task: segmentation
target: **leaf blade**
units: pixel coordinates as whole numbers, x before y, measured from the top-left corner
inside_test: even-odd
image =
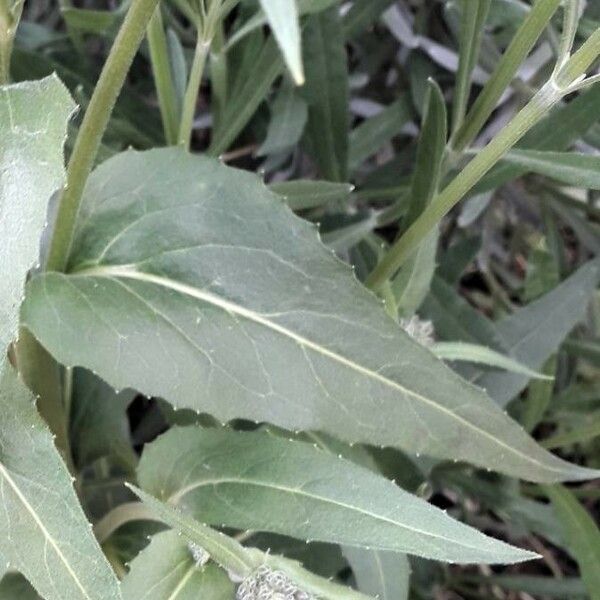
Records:
[[[118,389],[133,387],[144,393],[165,398],[176,405],[210,412],[223,421],[239,417],[270,422],[288,429],[320,429],[349,440],[391,445],[446,458],[450,447],[453,457],[539,480],[591,476],[590,472],[561,462],[539,448],[481,392],[461,380],[423,348],[407,337],[343,265],[319,242],[314,228],[294,216],[255,176],[220,165],[217,161],[187,155],[176,148],[142,153],[129,152],[107,162],[92,175],[69,275],[53,273],[31,279],[22,315],[25,323],[63,364],[84,364]],[[172,199],[172,181],[164,169],[177,177],[179,195]],[[379,347],[378,353],[364,353],[364,347]],[[463,435],[469,442],[454,444]],[[407,422],[406,410],[415,417]]]
[[[225,430],[205,430],[189,427],[171,431],[147,448],[138,471],[138,480],[145,491],[168,504],[179,507],[199,521],[222,524],[239,529],[271,531],[295,537],[396,552],[406,552],[440,560],[469,562],[526,560],[533,557],[531,553],[515,549],[489,538],[447,516],[444,512],[409,494],[376,473],[305,443],[291,441],[262,432],[244,433]]]

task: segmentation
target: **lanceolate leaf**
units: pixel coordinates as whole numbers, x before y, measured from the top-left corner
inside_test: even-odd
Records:
[[[145,491],[167,503],[180,507],[199,521],[245,529],[277,532],[299,538],[410,553],[453,562],[512,562],[532,558],[532,554],[495,541],[447,516],[444,512],[411,495],[379,475],[310,445],[273,436],[267,433],[243,433],[226,430],[204,430],[191,427],[169,431],[146,449],[138,470],[138,482]]]
[[[202,564],[202,549],[189,543],[173,530],[156,534],[146,549],[141,552],[131,563],[129,572],[122,584],[123,600],[231,600],[234,596],[234,586],[225,572],[213,562]]]
[[[593,155],[588,155],[576,153],[527,150],[512,150],[504,157],[504,161],[532,172],[537,173],[576,187],[596,190],[600,189],[600,157]]]
[[[259,0],[264,11],[278,43],[284,56],[286,63],[296,84],[301,85],[304,81],[304,76],[301,52],[301,39],[298,12],[296,4],[296,0]]]
[[[596,259],[586,264],[552,291],[497,323],[495,328],[503,343],[506,353],[523,365],[533,369],[540,369],[545,362],[585,314],[591,296],[600,281],[600,260]],[[488,372],[472,373],[469,379],[486,390],[503,407],[518,394],[526,385],[529,377],[514,373]]]
[[[309,106],[309,115],[307,131],[312,154],[323,177],[333,181],[347,181],[349,115],[348,111],[349,91],[347,60],[344,44],[343,32],[339,14],[339,7],[335,5],[327,10],[309,17],[304,30],[303,41],[306,81],[303,91]]]
[[[0,362],[0,498],[2,502],[0,513],[0,553],[11,567],[23,573],[46,600],[117,600],[120,596],[119,587],[93,536],[73,489],[70,476],[54,445],[52,436],[35,409],[34,400],[7,360],[3,357]],[[5,358],[7,346],[16,334],[19,304],[27,271],[37,258],[39,239],[44,223],[49,197],[62,183],[64,173],[62,160],[67,121],[73,109],[73,104],[65,88],[55,76],[44,80],[0,88],[0,170],[2,174],[0,193],[0,238],[2,242],[0,289],[0,350]]]
[[[129,386],[149,395],[161,396],[176,406],[207,412],[224,421],[239,417],[276,424],[288,429],[322,430],[348,441],[391,445],[440,457],[463,460],[529,479],[549,481],[590,476],[590,472],[555,458],[542,449],[480,390],[467,384],[403,332],[343,265],[319,242],[314,227],[294,216],[256,176],[223,166],[217,161],[190,155],[176,148],[140,153],[130,151],[104,163],[89,180],[68,274],[49,273],[31,279],[22,315],[25,323],[62,364],[87,366],[118,390]]]
[[[433,80],[429,80],[425,103],[423,125],[417,151],[416,166],[412,181],[408,212],[402,224],[407,228],[416,220],[429,204],[438,190],[447,137],[447,116],[444,98],[439,86]],[[428,293],[435,268],[435,262],[438,238],[438,233],[436,228],[423,241],[414,254],[402,267],[393,282],[393,290],[396,297],[400,315],[407,317],[412,316],[419,307]]]

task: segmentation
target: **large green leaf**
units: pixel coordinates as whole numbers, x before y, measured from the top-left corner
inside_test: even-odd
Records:
[[[568,548],[574,555],[580,568],[581,574],[591,600],[600,600],[600,530],[597,523],[568,489],[563,486],[545,487],[557,515],[563,526]]]
[[[37,82],[30,82],[0,87],[0,210],[0,238],[2,246],[0,257],[1,280],[0,295],[0,346],[3,360],[7,344],[16,336],[19,307],[23,293],[23,283],[27,272],[38,259],[40,237],[45,223],[49,197],[62,185],[64,174],[62,147],[66,136],[66,123],[74,108],[68,93],[57,77],[53,76]]]
[[[154,535],[148,546],[132,561],[129,572],[122,584],[123,600],[196,600],[200,598],[208,600],[231,600],[234,595],[234,587],[226,572],[213,563],[202,565],[196,559],[200,557],[193,554],[200,554],[200,550],[189,544],[179,535],[172,530]]]
[[[7,360],[3,358],[0,363],[0,494],[2,502],[0,513],[0,552],[10,565],[24,574],[46,600],[120,599],[118,583],[94,538],[73,489],[71,478],[54,445],[52,435],[36,411],[33,398]],[[0,170],[2,174],[0,193],[0,238],[2,242],[0,302],[0,348],[4,358],[7,345],[16,334],[19,308],[26,272],[38,258],[39,239],[44,225],[49,197],[63,183],[63,147],[68,119],[73,110],[73,104],[64,86],[54,76],[38,82],[31,82],[0,88]]]
[[[301,52],[301,40],[298,11],[296,0],[260,0],[260,3],[282,52],[289,70],[295,82],[300,86],[304,81],[304,75]]]
[[[320,13],[312,15],[307,19],[303,37],[304,60],[306,73],[306,82],[303,92],[309,106],[309,114],[307,130],[312,154],[322,175],[327,179],[334,181],[346,181],[348,168],[349,90],[347,60],[338,5],[334,6]]]
[[[129,386],[149,395],[161,396],[176,406],[210,413],[224,421],[239,417],[276,424],[288,429],[323,430],[348,441],[398,446],[414,452],[462,460],[534,480],[553,481],[558,479],[589,477],[590,472],[562,461],[543,450],[480,391],[459,378],[430,353],[413,341],[390,319],[376,299],[357,282],[350,271],[319,242],[315,228],[297,217],[254,175],[223,166],[217,161],[187,154],[179,149],[162,149],[143,153],[129,152],[109,160],[92,174],[86,192],[68,274],[48,273],[31,279],[22,315],[28,327],[62,364],[86,366],[118,390]]]
[[[6,363],[0,376],[0,492],[2,503],[0,514],[0,552],[9,560],[12,567],[23,573],[46,600],[116,600],[121,597],[117,580],[103,556],[73,490],[71,477],[54,446],[52,435],[36,411],[33,398],[10,366]]]
[[[226,430],[206,430],[191,427],[172,430],[146,448],[138,469],[138,482],[144,490],[166,503],[180,507],[199,521],[244,529],[278,532],[300,538],[414,554],[454,562],[510,562],[531,559],[533,555],[488,538],[479,532],[448,517],[444,512],[409,494],[381,476],[311,445],[279,438],[267,433],[243,433]]]

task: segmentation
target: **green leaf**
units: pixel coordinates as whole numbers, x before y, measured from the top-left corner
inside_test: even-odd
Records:
[[[525,170],[536,173],[575,187],[596,190],[600,189],[600,157],[593,155],[588,155],[572,152],[557,152],[514,149],[505,155],[504,161],[520,167]]]
[[[168,504],[178,506],[199,521],[242,529],[277,532],[294,537],[397,552],[404,552],[452,562],[515,562],[533,558],[532,554],[493,540],[447,516],[444,512],[409,494],[380,475],[305,443],[291,441],[262,432],[244,433],[225,430],[206,430],[191,427],[171,430],[146,448],[138,469],[138,484],[148,493]]]
[[[273,183],[268,186],[270,190],[283,197],[284,201],[292,210],[297,211],[320,207],[330,203],[347,200],[354,189],[353,185],[345,183],[338,183],[325,181],[311,180],[294,180],[290,181]]]
[[[251,68],[242,73],[243,77],[238,86],[232,90],[216,128],[213,132],[213,137],[208,153],[216,157],[227,150],[250,121],[270,90],[272,85],[283,70],[283,63],[274,39],[270,38],[263,43],[259,54],[253,62]]]
[[[451,361],[463,361],[481,364],[501,369],[523,375],[529,378],[545,380],[551,380],[554,378],[528,368],[516,361],[487,347],[481,345],[462,342],[438,342],[431,348],[432,352],[442,360]]]
[[[55,75],[38,82],[28,82],[0,87],[0,167],[2,175],[0,182],[0,239],[2,243],[2,286],[0,290],[0,348],[3,363],[7,346],[17,333],[18,314],[23,292],[23,285],[26,273],[39,258],[39,241],[46,219],[48,201],[53,192],[62,185],[64,174],[62,150],[66,135],[66,124],[75,107],[66,89]]]
[[[133,449],[126,412],[136,393],[129,390],[117,393],[103,381],[89,372],[82,369],[75,369],[73,373],[70,434],[72,450],[76,464],[81,468],[103,457],[110,457],[127,469],[135,468],[137,457]]]
[[[242,579],[252,575],[260,567],[265,566],[282,572],[305,591],[323,600],[370,600],[367,596],[308,572],[297,562],[283,557],[262,552],[252,548],[245,548],[237,541],[200,523],[177,509],[161,502],[152,496],[134,487],[130,486],[145,504],[163,521],[181,533],[185,538],[206,550],[212,559],[237,578]]]
[[[564,151],[575,141],[587,132],[598,120],[597,106],[600,101],[600,86],[593,86],[592,88],[582,93],[565,105],[557,107],[543,120],[524,136],[516,148],[552,151]],[[479,193],[497,188],[507,182],[518,177],[528,171],[511,163],[499,162],[481,181],[474,190]]]
[[[302,90],[309,107],[309,114],[307,132],[312,154],[323,177],[333,181],[346,181],[348,168],[349,98],[348,68],[343,34],[338,5],[307,18],[303,34],[304,61],[306,73],[306,83]]]
[[[234,596],[234,587],[227,574],[214,563],[199,564],[192,552],[200,553],[198,548],[186,542],[174,530],[153,535],[151,542],[131,563],[129,572],[122,584],[123,600],[196,600],[200,598],[208,600],[231,600]]]
[[[399,134],[404,125],[413,117],[412,103],[409,95],[405,94],[388,106],[379,113],[363,122],[350,133],[349,141],[350,145],[349,166],[350,170],[354,171],[368,158],[374,154],[387,142]]]
[[[301,86],[304,82],[304,72],[302,63],[301,40],[298,11],[296,0],[260,0],[260,3],[282,52],[289,70],[296,84]]]
[[[537,0],[527,16],[523,21],[510,44],[503,54],[500,61],[467,115],[463,124],[453,137],[452,146],[458,150],[463,150],[473,141],[495,108],[504,91],[507,89],[522,63],[541,35],[559,6],[561,0]]]
[[[0,486],[3,506],[0,512],[0,552],[10,565],[25,575],[46,600],[116,600],[121,597],[118,583],[93,536],[72,486],[72,480],[54,445],[52,435],[36,411],[33,398],[7,360],[0,360]],[[7,345],[16,334],[19,308],[26,272],[38,257],[40,236],[44,225],[49,197],[64,182],[63,147],[68,119],[74,108],[66,89],[54,75],[41,81],[0,87],[0,131],[2,138],[0,153],[1,186],[0,191],[0,235],[3,251],[0,262],[4,266],[0,294],[0,345],[4,357]]]
[[[578,563],[582,578],[588,591],[591,600],[600,600],[600,571],[598,567],[600,563],[600,530],[596,522],[568,489],[562,486],[544,487],[544,489],[550,499],[558,517],[562,523],[569,550],[573,553]]]
[[[291,86],[283,86],[272,106],[272,115],[267,133],[267,137],[257,152],[258,157],[290,150],[298,143],[302,136],[308,116],[308,111],[306,103],[295,91]]]
[[[226,167],[218,162],[173,148],[141,152],[127,152],[106,162],[92,174],[86,190],[68,274],[48,273],[31,279],[21,317],[26,325],[62,364],[86,366],[117,389],[132,387],[150,396],[162,397],[176,406],[209,413],[223,421],[238,418],[269,422],[291,430],[323,430],[347,441],[399,446],[414,452],[466,461],[537,481],[587,477],[592,473],[557,459],[543,450],[480,391],[463,381],[393,323],[379,303],[319,241],[314,227],[299,219],[254,175]]]
[[[42,600],[24,577],[19,574],[13,573],[9,573],[2,578],[0,582],[0,600]]]
[[[229,49],[249,34],[267,24],[268,20],[263,10],[259,10],[236,31],[230,36],[227,42],[227,49]],[[337,4],[340,0],[297,0],[297,12],[302,16],[319,12]]]
[[[406,556],[398,553],[371,551],[366,551],[359,548],[345,547],[342,552],[350,564],[359,590],[380,600],[407,600],[409,593],[410,566]]]
[[[502,339],[506,353],[521,364],[533,369],[540,369],[568,334],[585,315],[588,303],[600,280],[600,260],[596,259],[582,266],[572,275],[552,291],[500,321],[494,327]],[[514,373],[482,372],[472,375],[471,379],[475,384],[484,388],[503,407],[527,385],[528,377]]]
[[[460,41],[459,62],[453,101],[452,122],[452,128],[453,132],[457,131],[463,123],[471,89],[471,79],[473,71],[476,65],[481,45],[482,34],[492,0],[461,0],[460,4],[461,14]]]
[[[180,532],[190,541],[198,545],[208,553],[212,560],[225,569],[240,578],[246,577],[261,564],[256,554],[245,548],[236,540],[224,534],[198,522],[183,512],[171,506],[167,505],[150,495],[132,485],[127,485],[159,519]]]
[[[357,0],[352,3],[351,9],[345,15],[343,19],[343,27],[346,38],[351,38],[361,33],[375,23],[385,9],[387,9],[395,0]]]
[[[10,366],[5,364],[0,375],[0,446],[2,450],[0,468],[0,481],[3,508],[0,512],[0,551],[12,567],[23,573],[46,600],[118,600],[121,596],[117,580],[101,552],[75,494],[71,478],[54,445],[52,435],[36,411],[33,398]]]
[[[447,116],[444,97],[439,87],[433,80],[429,80],[425,101],[423,124],[417,150],[416,164],[412,180],[408,212],[402,224],[407,228],[420,216],[437,192],[441,177],[447,137]],[[393,281],[392,285],[400,316],[411,317],[420,306],[429,291],[436,264],[435,260],[438,242],[438,231],[436,227],[423,241],[416,251],[402,267]]]

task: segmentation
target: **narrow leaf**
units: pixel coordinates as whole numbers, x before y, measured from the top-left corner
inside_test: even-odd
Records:
[[[347,200],[354,188],[353,184],[339,183],[325,181],[305,180],[295,180],[293,181],[279,182],[270,184],[269,189],[283,197],[284,201],[292,210],[297,211],[320,207],[329,203]]]
[[[453,562],[516,562],[533,558],[532,554],[496,541],[448,517],[444,512],[409,494],[380,475],[305,443],[291,441],[264,433],[244,433],[227,430],[205,430],[189,427],[172,430],[146,448],[138,470],[138,483],[148,493],[169,504],[180,507],[199,521],[242,529],[277,532],[294,537],[407,553]]]
[[[528,368],[517,361],[484,346],[462,342],[438,342],[431,348],[433,353],[442,360],[471,362],[485,365],[501,369],[523,375],[529,378],[547,380],[552,380],[553,378]]]
[[[587,263],[552,291],[497,323],[495,329],[503,341],[506,353],[522,364],[532,369],[540,369],[576,324],[583,319],[590,299],[600,280],[600,261],[596,259]],[[518,394],[527,385],[528,377],[514,373],[481,372],[472,376],[472,381],[477,385],[485,388],[488,392],[500,405],[504,406]]]
[[[298,11],[296,3],[296,0],[260,0],[260,3],[282,52],[289,70],[296,84],[301,86],[304,82],[304,75],[301,52],[301,40]]]
[[[303,94],[309,105],[309,115],[307,132],[312,154],[324,178],[334,181],[346,181],[348,167],[349,91],[347,59],[338,5],[334,6],[322,12],[311,16],[306,21],[303,41],[306,78]]]
[[[269,38],[263,45],[261,51],[249,70],[244,73],[244,78],[238,89],[233,90],[219,120],[217,129],[213,131],[213,138],[208,153],[216,157],[229,148],[254,115],[259,106],[267,95],[272,85],[283,69],[283,65],[280,54],[273,39]]]
[[[387,142],[396,136],[413,115],[412,103],[409,95],[405,94],[378,114],[366,120],[350,133],[350,153],[349,162],[350,170],[355,170],[368,158],[374,154]]]
[[[514,149],[504,157],[505,162],[518,166],[526,170],[554,179],[571,186],[596,190],[600,189],[600,157],[571,152],[556,152]]]
[[[258,150],[256,155],[261,156],[289,150],[295,146],[302,137],[308,116],[308,111],[306,103],[295,91],[291,86],[284,86],[280,91],[272,106],[272,115],[268,130],[266,139]]]
[[[471,81],[473,70],[477,63],[485,21],[491,4],[491,0],[461,0],[460,4],[461,16],[459,59],[453,102],[452,121],[452,128],[453,132],[457,131],[462,124],[465,116],[471,88]]]
[[[439,87],[433,80],[429,80],[425,100],[423,123],[417,149],[416,163],[412,181],[408,211],[402,225],[407,229],[420,216],[437,192],[441,176],[447,138],[447,116],[444,97]],[[435,261],[438,242],[437,227],[423,241],[416,251],[402,267],[393,281],[392,285],[400,315],[404,317],[412,316],[422,303],[430,288],[435,268]]]
[[[591,600],[600,600],[600,553],[600,530],[596,522],[568,489],[562,486],[544,487],[551,501],[558,517],[562,523],[569,550],[574,554],[580,569],[582,577]]]
[[[545,481],[592,474],[546,453],[479,390],[470,386],[404,333],[343,265],[320,243],[314,227],[299,219],[254,175],[223,166],[217,161],[187,154],[179,149],[162,149],[143,153],[127,152],[104,163],[89,179],[68,274],[48,273],[31,279],[22,314],[25,324],[62,364],[86,366],[117,389],[131,387],[148,395],[162,397],[177,406],[210,413],[223,421],[239,417],[270,422],[286,429],[321,429],[347,441],[399,446],[411,451],[466,461],[522,477]]]

